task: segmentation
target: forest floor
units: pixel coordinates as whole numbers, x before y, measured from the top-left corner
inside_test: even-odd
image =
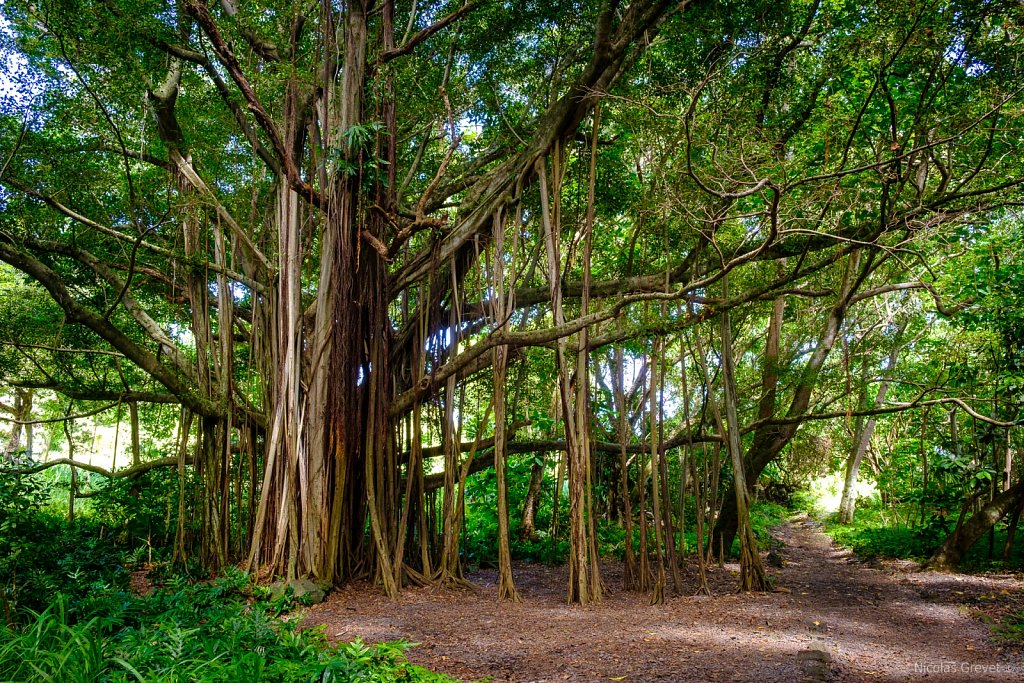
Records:
[[[325,624],[329,639],[347,641],[359,637],[369,642],[403,639],[421,644],[409,651],[409,660],[461,679],[528,682],[558,681],[755,681],[759,683],[806,681],[1024,681],[1024,660],[1019,649],[999,645],[986,622],[1010,610],[1024,609],[1024,579],[1009,575],[958,575],[921,571],[910,562],[866,562],[834,546],[811,519],[797,519],[773,531],[781,546],[782,568],[768,568],[776,583],[776,593],[736,594],[736,565],[708,570],[712,597],[694,597],[696,567],[686,568],[682,596],[668,597],[664,606],[651,606],[646,595],[619,590],[623,566],[615,562],[602,565],[603,579],[611,590],[598,607],[582,608],[565,605],[566,568],[524,564],[515,566],[517,585],[525,601],[518,605],[497,602],[496,571],[482,570],[469,576],[479,591],[438,591],[426,588],[405,588],[397,602],[389,602],[376,587],[358,583],[333,593],[325,602],[307,610],[305,625]]]

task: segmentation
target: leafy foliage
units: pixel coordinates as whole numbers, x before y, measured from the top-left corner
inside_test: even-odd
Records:
[[[1020,610],[1006,616],[997,624],[993,625],[993,630],[998,637],[1003,640],[1018,646],[1024,645],[1024,610]]]
[[[407,663],[404,653],[412,644],[397,642],[369,646],[358,640],[337,646],[330,645],[320,629],[299,629],[299,619],[282,621],[273,617],[269,603],[255,600],[245,592],[249,580],[241,573],[204,585],[173,583],[150,598],[133,597],[96,606],[94,617],[75,621],[69,613],[63,596],[18,629],[0,628],[0,679],[30,682],[60,680],[70,683],[127,682],[205,683],[236,681],[299,683],[326,681],[370,683],[441,683],[450,679]]]
[[[7,623],[14,621],[19,611],[26,609],[43,610],[50,602],[54,594],[61,592],[65,595],[63,609],[73,616],[88,613],[93,603],[117,597],[127,585],[128,580],[123,549],[118,549],[104,525],[93,520],[81,520],[74,525],[68,525],[63,517],[43,508],[46,497],[42,485],[35,477],[0,476],[0,591]]]

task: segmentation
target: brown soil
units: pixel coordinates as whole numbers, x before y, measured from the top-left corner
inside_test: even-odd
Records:
[[[711,570],[712,597],[695,597],[692,577],[679,597],[669,598],[664,606],[651,606],[647,596],[615,589],[621,582],[621,564],[604,564],[603,577],[612,591],[599,607],[581,608],[565,605],[566,569],[525,564],[516,566],[516,580],[525,602],[515,605],[497,603],[495,571],[481,571],[471,576],[479,591],[449,592],[418,588],[406,588],[397,602],[389,602],[376,587],[360,583],[338,591],[306,614],[306,625],[325,624],[328,638],[346,641],[359,637],[369,642],[401,639],[422,643],[408,653],[411,661],[462,679],[505,681],[755,681],[759,683],[830,680],[855,681],[1019,681],[1024,679],[1024,662],[1019,651],[1000,647],[977,614],[996,615],[1022,605],[1022,580],[1011,576],[965,576],[919,571],[908,563],[868,564],[833,546],[812,521],[797,520],[778,529],[783,567],[773,570],[779,592],[748,595],[735,594],[735,566]]]
[[[148,564],[141,569],[130,573],[129,591],[137,596],[148,597],[154,594],[154,586],[150,577],[153,567]]]

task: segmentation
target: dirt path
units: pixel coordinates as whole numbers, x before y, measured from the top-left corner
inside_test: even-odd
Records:
[[[759,683],[830,680],[853,681],[1024,681],[1024,664],[1019,653],[1002,649],[990,639],[988,626],[970,617],[964,604],[998,594],[1011,603],[1021,600],[1022,582],[1012,577],[970,577],[918,572],[894,566],[869,567],[847,552],[834,549],[812,521],[801,520],[777,529],[785,566],[773,571],[781,591],[762,595],[733,594],[736,579],[727,571],[714,569],[711,580],[714,597],[673,597],[663,606],[649,606],[647,596],[616,590],[597,608],[580,609],[564,604],[565,569],[528,565],[517,566],[517,582],[526,601],[518,606],[497,603],[494,572],[482,571],[471,576],[480,591],[452,593],[413,588],[405,590],[397,603],[389,603],[378,590],[364,584],[347,587],[309,610],[305,624],[324,624],[331,639],[350,640],[358,636],[372,642],[401,638],[422,644],[410,652],[410,660],[460,678],[502,681],[755,681]],[[602,576],[612,589],[621,584],[621,566],[608,563]],[[682,595],[693,595],[692,578]]]

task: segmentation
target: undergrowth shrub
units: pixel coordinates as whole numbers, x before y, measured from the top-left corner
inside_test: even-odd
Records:
[[[63,595],[42,612],[34,613],[20,628],[0,627],[0,681],[87,683],[156,682],[165,683],[266,682],[440,683],[450,679],[407,662],[404,652],[411,644],[402,642],[367,645],[359,640],[338,646],[330,646],[321,628],[300,629],[298,619],[279,619],[275,617],[282,606],[265,599],[266,590],[253,593],[245,573],[235,572],[208,584],[190,584],[183,580],[173,581],[150,598],[128,597],[98,603],[94,615],[77,621],[69,611]]]
[[[881,557],[911,559],[924,559],[930,556],[936,545],[930,535],[922,535],[919,530],[905,527],[855,525],[845,526],[828,524],[826,528],[827,533],[837,544],[849,548],[862,557]]]
[[[993,630],[997,638],[1005,642],[1019,646],[1024,646],[1024,610],[1019,610],[1003,617],[1000,623],[993,625]]]
[[[828,514],[817,508],[812,497],[798,501],[799,508],[823,521],[825,531],[835,543],[851,550],[859,556],[870,558],[874,557],[926,561],[954,530],[956,525],[956,515],[933,512],[922,515],[920,502],[898,506],[882,504],[877,498],[859,500],[852,524],[838,524],[835,513]],[[1003,520],[968,551],[959,566],[962,571],[1002,570],[1024,566],[1024,550],[1020,544],[1015,544],[1008,561],[1004,563],[1002,556],[1007,536],[1007,520]]]
[[[42,483],[36,478],[24,476],[0,476],[0,604],[3,608],[3,621],[11,624],[24,609],[40,611],[48,606],[58,591],[65,595],[65,608],[75,616],[90,611],[89,603],[124,590],[129,578],[123,554],[101,524],[86,517],[68,525],[64,517],[44,507],[47,497]]]

